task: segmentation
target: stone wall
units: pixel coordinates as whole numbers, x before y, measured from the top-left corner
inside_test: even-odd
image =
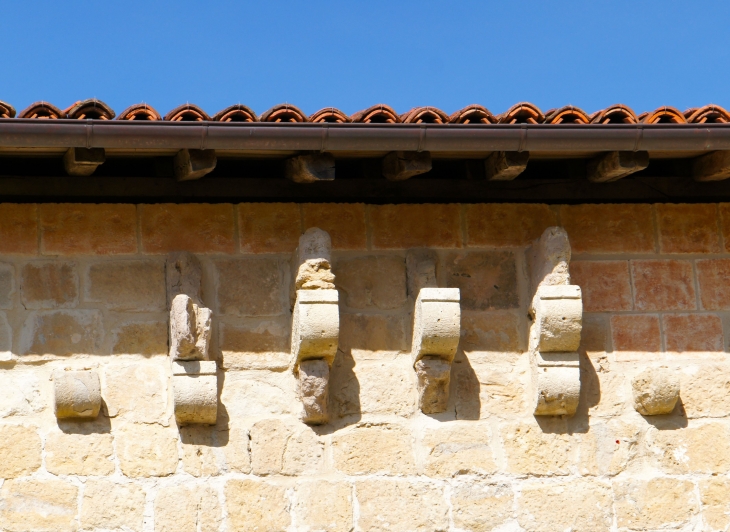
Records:
[[[730,319],[730,205],[319,205],[315,204],[119,205],[0,205],[0,468],[0,531],[122,530],[191,532],[357,530],[487,531],[726,530],[730,527],[730,366],[727,360]],[[574,417],[534,417],[530,387],[527,247],[549,226],[563,226],[572,242],[571,281],[582,288],[584,309],[580,367],[582,396]],[[332,265],[340,300],[340,344],[330,375],[330,423],[313,427],[300,422],[296,379],[290,368],[291,261],[300,235],[310,226],[327,230],[332,238]],[[219,411],[217,424],[178,427],[173,416],[165,271],[166,254],[181,250],[194,252],[203,266],[202,301],[213,311],[211,352],[218,360]],[[438,286],[461,289],[461,341],[452,368],[447,412],[428,416],[418,411],[416,378],[410,354],[415,272],[408,269],[408,249],[436,249]],[[63,369],[96,369],[101,379],[102,413],[92,421],[55,419],[52,372]],[[680,380],[680,400],[671,415],[642,417],[633,407],[631,379],[649,367],[664,367]]]

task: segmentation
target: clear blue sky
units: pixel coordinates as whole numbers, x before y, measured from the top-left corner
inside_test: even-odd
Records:
[[[469,103],[481,103],[497,114],[518,101],[529,100],[544,109],[573,103],[589,112],[622,101],[639,112],[667,104],[683,109],[713,102],[730,108],[730,2],[693,0],[451,1],[242,1],[25,1],[3,2],[0,26],[0,98],[20,110],[35,100],[47,100],[63,108],[80,99],[96,97],[105,101],[118,112],[130,104],[145,101],[163,113],[184,102],[196,103],[212,114],[231,103],[245,103],[259,113],[278,103],[293,103],[309,114],[325,106],[337,106],[348,114],[382,101],[402,112],[419,105],[435,105],[449,113]]]

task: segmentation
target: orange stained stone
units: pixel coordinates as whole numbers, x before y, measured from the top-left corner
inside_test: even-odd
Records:
[[[560,219],[569,236],[573,253],[655,253],[653,217],[651,206],[646,204],[586,204],[584,205],[564,205],[560,207]]]
[[[548,205],[540,204],[474,204],[465,206],[466,229],[467,235],[467,246],[478,247],[491,247],[524,246],[539,238],[546,228],[557,224],[557,218],[555,213]]]
[[[456,204],[421,204],[415,205],[402,204],[398,205],[374,205],[369,207],[372,236],[372,245],[374,249],[404,249],[416,247],[456,248],[462,247],[462,242],[460,222],[460,206]]]
[[[141,242],[142,251],[146,253],[167,253],[173,251],[189,251],[195,253],[231,253],[235,252],[233,206],[229,204],[155,204],[139,206]]]
[[[38,254],[38,208],[36,204],[21,204],[1,203],[0,208],[0,253],[34,255]]]
[[[309,203],[302,206],[303,222],[305,230],[310,227],[319,227],[330,234],[333,250],[362,249],[367,248],[365,205],[360,203],[350,204],[319,204]]]
[[[706,259],[696,261],[696,267],[702,308],[706,310],[725,310],[730,309],[730,259]]]
[[[633,352],[638,352],[657,353],[661,351],[661,338],[659,317],[656,315],[613,315],[610,320],[612,344],[614,352],[620,352],[624,351]]]
[[[241,251],[255,253],[293,253],[297,246],[302,230],[300,218],[300,206],[294,203],[243,203],[238,206],[238,211]]]
[[[633,309],[628,261],[575,261],[570,264],[571,282],[580,286],[582,290],[584,310],[588,312],[623,311]]]
[[[712,314],[668,314],[663,316],[663,327],[665,338],[666,350],[673,352],[724,352],[724,342],[722,322],[719,316]]]
[[[658,204],[656,206],[660,253],[716,253],[720,251],[720,240],[716,205],[698,204]]]
[[[128,204],[40,204],[41,250],[43,254],[64,255],[90,254],[95,255],[130,254],[137,253],[136,205]]]
[[[663,311],[668,310],[694,310],[696,306],[695,291],[693,281],[692,265],[689,261],[679,260],[632,260],[631,264],[634,286],[634,303],[637,310]]]

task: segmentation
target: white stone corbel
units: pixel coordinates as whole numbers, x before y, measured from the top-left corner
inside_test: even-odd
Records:
[[[557,227],[550,227],[533,246],[529,258],[531,263],[533,296],[530,311],[533,322],[531,327],[529,348],[532,370],[532,383],[535,396],[534,415],[574,415],[578,406],[580,391],[579,349],[582,325],[582,297],[580,287],[570,284],[569,264],[571,253],[568,237],[564,229]]]
[[[54,391],[54,411],[57,419],[72,418],[97,418],[101,405],[100,380],[97,371],[91,370],[74,371],[70,370],[58,370],[53,373]]]
[[[451,365],[457,351],[460,337],[460,292],[458,288],[420,288],[415,304],[412,346],[412,361],[418,377],[419,407],[426,414],[440,413],[446,410],[448,402]]]
[[[674,409],[679,399],[680,391],[680,385],[679,378],[667,368],[649,368],[636,375],[632,380],[632,386],[634,405],[635,410],[644,416],[663,415],[670,414]]]
[[[310,228],[301,236],[295,257],[296,269],[294,283],[296,290],[296,299],[294,303],[291,340],[292,368],[298,378],[299,395],[303,406],[301,417],[304,422],[310,424],[323,424],[329,421],[328,406],[329,372],[337,351],[339,338],[339,314],[338,293],[334,286],[334,276],[331,271],[330,260],[331,241],[327,233],[317,228]]]
[[[196,258],[189,254],[174,254],[168,259],[167,270],[168,296],[171,300],[170,305],[169,341],[173,396],[175,418],[179,425],[190,424],[216,424],[218,401],[217,386],[217,366],[215,360],[209,360],[212,312],[201,304],[200,296],[201,268]]]

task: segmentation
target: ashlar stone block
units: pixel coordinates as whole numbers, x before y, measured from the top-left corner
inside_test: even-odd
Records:
[[[680,384],[678,376],[671,373],[668,368],[649,368],[636,375],[632,380],[632,387],[635,410],[644,416],[661,415],[668,414],[672,412],[679,398]]]
[[[418,377],[419,405],[422,411],[427,414],[443,412],[447,408],[451,365],[459,345],[461,321],[460,292],[458,288],[421,288],[415,303],[412,348],[412,361]]]
[[[215,361],[188,361],[172,360],[172,380],[175,418],[179,425],[198,423],[196,424],[215,424],[217,419],[218,400],[217,393],[217,369]]]
[[[53,375],[54,385],[54,410],[57,418],[97,418],[101,405],[100,381],[98,373],[92,370],[75,371],[59,370]]]

